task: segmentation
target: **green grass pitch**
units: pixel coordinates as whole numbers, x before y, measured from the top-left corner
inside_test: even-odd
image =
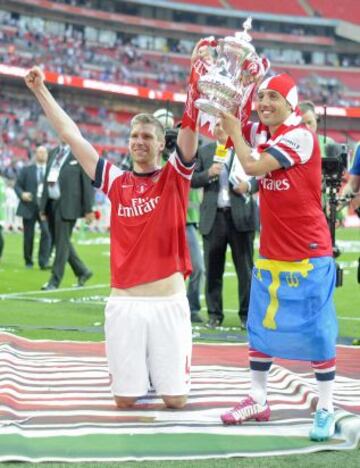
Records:
[[[66,267],[66,273],[60,289],[52,292],[41,292],[40,287],[49,277],[49,271],[41,271],[35,266],[33,270],[25,269],[22,254],[22,233],[7,233],[5,237],[5,246],[3,258],[0,264],[0,329],[33,339],[78,340],[99,341],[104,339],[102,329],[105,300],[109,292],[109,244],[107,235],[81,232],[74,233],[73,240],[80,255],[94,274],[84,288],[74,288],[76,280],[69,266]],[[357,263],[360,251],[360,234],[358,229],[339,229],[336,234],[342,253],[338,260],[344,270],[344,285],[336,290],[335,299],[339,324],[339,333],[341,337],[360,338],[360,289],[356,279]],[[348,452],[323,452],[299,456],[276,457],[263,459],[241,459],[167,462],[142,462],[141,467],[205,467],[209,468],[242,467],[272,467],[281,468],[286,466],[303,467],[334,467],[342,464],[348,468],[359,466],[359,450]],[[238,327],[236,283],[236,277],[228,254],[224,287],[225,327]],[[90,466],[112,467],[119,466],[115,463],[91,463]],[[60,467],[69,465],[53,463],[42,466]],[[206,319],[206,308],[203,302],[202,317]],[[122,463],[121,466],[135,466],[135,463]],[[24,466],[17,462],[16,467]]]
[[[40,271],[36,266],[31,270],[25,269],[22,254],[22,233],[10,233],[6,234],[3,258],[0,264],[0,326],[13,328],[14,333],[36,339],[85,340],[103,340],[103,334],[101,330],[105,300],[109,293],[109,242],[107,234],[75,232],[73,239],[80,256],[94,273],[84,288],[75,288],[76,279],[68,265],[60,290],[48,292],[40,291],[41,285],[49,279],[50,271]],[[360,234],[358,229],[339,229],[337,233],[337,240],[343,252],[338,260],[344,270],[344,286],[336,289],[335,299],[339,324],[339,333],[341,337],[360,337],[360,288],[356,280],[357,262],[360,250]],[[225,315],[224,328],[239,327],[238,317],[237,284],[234,269],[228,254],[224,283],[224,303]],[[206,319],[206,308],[203,301],[202,317]]]

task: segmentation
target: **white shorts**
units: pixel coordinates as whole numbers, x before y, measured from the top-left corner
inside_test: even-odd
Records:
[[[140,397],[146,395],[149,389],[149,377],[157,394],[173,396],[189,394],[190,385],[190,370],[192,346],[192,333],[189,304],[185,294],[181,293],[172,296],[162,297],[128,297],[110,296],[105,309],[105,327],[106,347],[109,369],[112,381],[112,391],[114,395],[119,396]]]

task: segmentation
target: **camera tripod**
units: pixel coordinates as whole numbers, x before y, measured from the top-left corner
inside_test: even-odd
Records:
[[[339,188],[340,184],[337,179],[330,179],[330,185],[326,185],[328,181],[325,182],[325,187],[329,188],[329,192],[326,192],[327,202],[329,206],[329,213],[325,213],[327,218],[328,225],[330,230],[332,245],[333,257],[338,258],[341,253],[339,248],[336,244],[335,236],[336,222],[336,216],[338,204],[337,192]],[[336,268],[336,287],[341,287],[343,284],[343,271],[340,266],[337,262],[335,262]]]

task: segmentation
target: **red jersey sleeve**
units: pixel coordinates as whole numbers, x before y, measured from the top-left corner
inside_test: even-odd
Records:
[[[189,163],[185,162],[184,161],[178,148],[177,149],[177,150],[172,153],[169,158],[168,163],[174,168],[176,172],[182,176],[184,178],[190,181],[192,177],[193,172],[195,165],[195,160]]]
[[[98,189],[102,190],[107,196],[111,189],[113,183],[115,179],[123,175],[124,171],[107,161],[100,157],[96,169],[95,175],[95,179],[93,182],[93,186]]]
[[[310,158],[313,153],[314,147],[314,134],[303,126],[289,131],[282,135],[267,149],[265,151],[275,158],[281,165],[284,168],[292,167],[298,164],[305,164]]]

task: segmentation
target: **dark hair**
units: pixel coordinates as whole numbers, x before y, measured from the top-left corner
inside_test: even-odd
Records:
[[[305,113],[309,111],[312,111],[316,116],[315,104],[311,101],[302,101],[298,104],[301,114]]]

